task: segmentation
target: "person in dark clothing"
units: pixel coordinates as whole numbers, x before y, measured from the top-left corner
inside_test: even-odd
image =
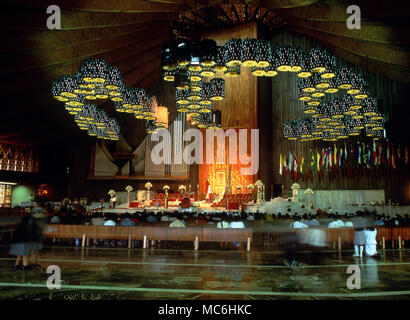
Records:
[[[19,225],[15,231],[12,238],[11,243],[11,247],[9,253],[13,255],[17,256],[15,264],[13,269],[20,270],[31,270],[31,268],[28,264],[28,257],[31,251],[31,240],[35,231],[35,225],[33,219],[30,215],[24,215]],[[20,265],[22,261],[22,267]]]

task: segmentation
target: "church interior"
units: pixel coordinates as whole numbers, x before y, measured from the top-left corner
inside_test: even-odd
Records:
[[[408,109],[410,98],[410,5],[405,1],[390,2],[365,0],[356,5],[344,0],[113,0],[85,1],[3,0],[0,15],[2,45],[0,137],[0,300],[338,300],[410,299],[410,183]]]

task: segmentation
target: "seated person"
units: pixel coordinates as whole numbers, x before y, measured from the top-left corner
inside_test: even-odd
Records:
[[[104,225],[105,221],[105,219],[103,219],[102,215],[98,214],[95,214],[93,218],[91,220],[92,225],[99,226],[100,226]]]
[[[61,223],[60,219],[58,215],[53,215],[55,216],[52,216],[50,220],[50,224],[59,224]]]
[[[183,220],[179,220],[178,218],[172,222],[171,223],[169,226],[170,227],[185,227],[185,222],[184,224]]]
[[[255,219],[253,215],[251,214],[249,214],[246,219],[246,220],[250,221],[254,221]]]
[[[147,222],[157,222],[157,218],[155,217],[153,213],[150,213],[146,219]]]
[[[133,221],[128,217],[124,218],[122,221],[121,220],[119,225],[122,226],[135,226],[135,222]]]
[[[245,224],[244,223],[239,216],[235,216],[232,221],[229,225],[229,228],[245,228]]]
[[[230,224],[230,223],[225,220],[222,217],[221,219],[217,224],[217,228],[229,228]]]

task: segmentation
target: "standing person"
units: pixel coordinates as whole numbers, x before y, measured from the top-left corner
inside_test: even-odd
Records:
[[[353,219],[353,225],[355,230],[354,235],[354,252],[353,257],[362,257],[365,243],[365,233],[364,229],[366,226],[366,222],[364,218],[362,216],[362,212],[357,212],[357,216]]]
[[[24,215],[19,225],[15,231],[12,238],[11,243],[11,247],[9,253],[17,257],[15,262],[14,269],[19,270],[29,270],[33,269],[28,265],[28,257],[30,253],[31,249],[30,239],[32,234],[32,217],[28,215]],[[19,265],[22,263],[22,266]]]
[[[31,267],[39,267],[38,260],[40,250],[42,250],[43,246],[43,229],[47,222],[47,217],[44,212],[42,208],[34,208],[33,211],[33,226],[31,237],[31,247],[32,251],[31,256]]]

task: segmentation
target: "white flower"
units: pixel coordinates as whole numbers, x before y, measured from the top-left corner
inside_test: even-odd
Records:
[[[168,190],[171,188],[167,185],[166,184],[163,188],[163,190]]]
[[[129,185],[124,189],[128,192],[132,192],[133,190],[132,186]]]
[[[250,184],[246,187],[250,190],[252,190],[256,187],[252,184]]]
[[[314,194],[313,190],[309,188],[307,188],[304,192],[304,194]]]
[[[115,196],[116,192],[115,194],[115,191],[111,189],[110,191],[109,189],[108,195],[112,196],[111,197]]]
[[[294,183],[291,188],[292,190],[295,189],[300,189],[300,185],[298,183]]]
[[[242,188],[242,185],[238,185],[235,187],[239,190],[243,189]]]
[[[180,185],[178,188],[179,192],[181,190],[186,190],[186,187],[184,185]]]
[[[152,188],[153,185],[149,182],[148,181],[145,185],[145,188],[149,190],[151,188]]]

